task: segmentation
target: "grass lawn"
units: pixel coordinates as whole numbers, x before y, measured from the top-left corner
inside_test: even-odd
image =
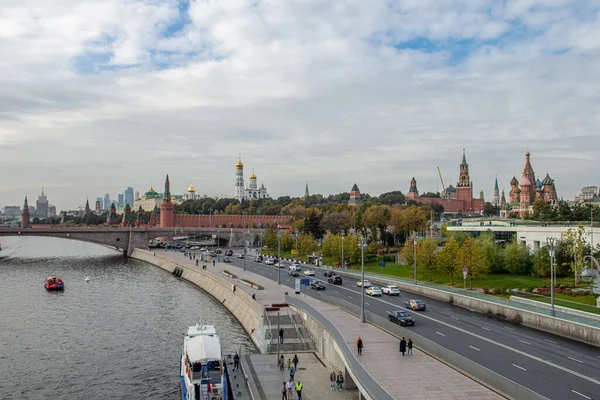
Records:
[[[555,305],[558,306],[566,307],[582,311],[598,314],[600,314],[600,308],[596,307],[596,296],[569,296],[559,293],[555,293]],[[551,301],[550,297],[544,297],[532,296],[527,299],[543,302],[549,304]]]

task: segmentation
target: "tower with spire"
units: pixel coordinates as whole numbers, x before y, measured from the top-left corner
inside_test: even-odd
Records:
[[[86,203],[84,211],[84,215],[88,215],[92,212],[91,211],[89,203],[89,199],[86,199]]]
[[[169,177],[167,173],[165,181],[165,187],[162,202],[160,206],[160,227],[174,227],[174,205],[171,200],[170,187]]]
[[[122,220],[122,226],[124,227],[128,227],[132,226],[132,211],[130,205],[127,203],[124,209],[124,212]]]
[[[348,205],[355,206],[360,206],[362,202],[361,196],[360,192],[356,183],[355,182],[350,192],[350,196],[349,200]]]
[[[145,225],[144,212],[143,208],[140,205],[137,212],[137,214],[136,227],[140,227]]]
[[[243,164],[241,160],[241,155],[239,155],[238,161],[236,164],[236,169],[235,192],[235,198],[239,200],[241,202],[243,202],[244,198],[244,187],[243,168]]]
[[[497,175],[495,179],[495,184],[493,194],[493,203],[494,205],[497,209],[500,208],[500,202],[499,189]]]
[[[30,211],[29,209],[27,195],[26,195],[24,200],[24,204],[23,209],[21,215],[21,228],[26,228],[30,227]]]
[[[464,208],[461,212],[468,213],[473,212],[473,190],[472,183],[470,180],[469,170],[469,166],[466,160],[465,148],[464,150],[463,148],[462,159],[459,169],[459,178],[457,184],[457,199],[463,201]]]
[[[410,182],[410,186],[409,191],[407,195],[407,199],[410,200],[414,200],[419,197],[419,193],[417,187],[417,182],[414,176],[411,180]]]
[[[118,223],[118,217],[116,211],[116,207],[114,203],[112,203],[108,212],[107,213],[107,224],[110,225],[117,225]]]
[[[308,182],[306,182],[305,189],[304,198],[310,197],[309,196],[309,191]]]

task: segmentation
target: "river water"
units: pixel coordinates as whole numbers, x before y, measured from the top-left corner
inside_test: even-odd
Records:
[[[216,323],[224,354],[231,353],[240,345],[253,346],[246,333],[232,315],[210,296],[195,286],[149,264],[125,258],[119,253],[97,245],[62,239],[23,237],[3,237],[0,255],[0,399],[179,399],[179,358],[186,329],[203,318]],[[65,292],[47,292],[43,286],[44,279],[52,274],[65,280]]]

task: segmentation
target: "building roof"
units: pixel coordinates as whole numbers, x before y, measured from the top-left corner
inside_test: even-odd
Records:
[[[195,189],[193,185],[194,184],[190,184],[190,185],[187,191],[189,193],[195,193]]]
[[[359,190],[356,183],[354,183],[353,188],[352,186],[351,192],[359,192]]]

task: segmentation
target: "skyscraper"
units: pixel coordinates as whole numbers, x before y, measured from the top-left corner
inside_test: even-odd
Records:
[[[125,203],[130,205],[131,207],[134,203],[134,189],[131,187],[127,187],[125,190],[124,195],[125,199]]]
[[[97,197],[96,202],[96,211],[100,211],[104,209],[103,202],[103,201],[102,197]]]
[[[118,197],[117,206],[120,207],[124,207],[124,201],[125,197],[124,193],[118,193]]]
[[[103,206],[104,206],[104,210],[109,210],[110,206],[111,208],[111,203],[110,196],[107,192],[104,197]]]
[[[48,206],[49,206],[47,197],[44,192],[44,191],[43,187],[40,195],[39,195],[37,200],[36,203],[36,216],[40,218],[47,218],[48,214]]]

